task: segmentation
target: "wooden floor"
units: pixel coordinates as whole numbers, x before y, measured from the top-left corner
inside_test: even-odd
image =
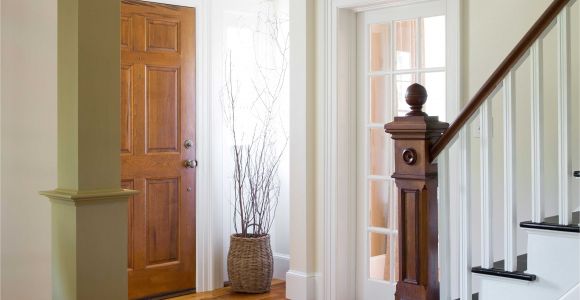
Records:
[[[285,282],[278,280],[274,280],[272,284],[272,289],[269,293],[256,295],[254,294],[240,294],[232,292],[229,288],[225,288],[209,292],[195,294],[182,296],[175,298],[169,300],[198,300],[202,299],[206,300],[215,299],[227,300],[234,299],[259,300],[281,300],[285,299]]]

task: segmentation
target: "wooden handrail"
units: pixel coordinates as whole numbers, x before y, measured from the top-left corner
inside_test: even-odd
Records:
[[[433,145],[430,150],[430,156],[432,160],[436,159],[439,154],[444,150],[466,124],[471,117],[476,113],[479,108],[488,98],[509,72],[524,55],[533,44],[551,24],[562,10],[569,4],[571,0],[554,0],[546,10],[499,66],[473,97],[449,128]]]

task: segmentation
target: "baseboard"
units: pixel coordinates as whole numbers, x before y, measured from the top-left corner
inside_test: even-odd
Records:
[[[289,270],[289,266],[290,258],[288,255],[282,254],[274,253],[273,257],[274,263],[274,267],[273,278],[276,279],[282,280],[286,280],[286,275]]]
[[[320,275],[316,273],[312,273],[308,274],[303,272],[290,270],[286,274],[286,298],[292,300],[312,300],[316,299],[316,286],[319,279]]]

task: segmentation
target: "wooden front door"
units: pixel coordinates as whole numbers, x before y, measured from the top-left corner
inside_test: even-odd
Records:
[[[129,280],[129,298],[134,299],[186,290],[195,288],[195,62],[195,10],[190,8],[127,0],[122,2],[121,17],[121,134],[122,186],[140,191],[129,202],[128,274]],[[184,166],[187,160],[194,162],[191,167]]]

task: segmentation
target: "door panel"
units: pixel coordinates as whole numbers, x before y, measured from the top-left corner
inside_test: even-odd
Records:
[[[195,9],[128,0],[122,2],[121,31],[121,149],[123,186],[141,191],[129,203],[128,273],[129,277],[129,299],[135,299],[191,289],[195,288],[195,171],[184,167],[184,160],[195,160],[195,146],[185,150],[183,141],[187,139],[195,141]]]

